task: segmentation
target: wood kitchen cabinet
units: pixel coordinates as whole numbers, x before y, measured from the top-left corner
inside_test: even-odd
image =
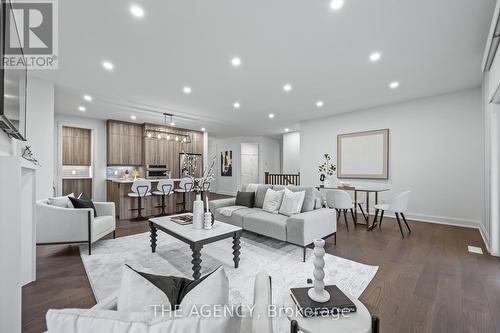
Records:
[[[116,121],[112,120],[108,120],[107,125],[107,165],[129,165],[133,166],[138,165],[142,165],[142,152],[143,130],[142,125],[131,123]]]
[[[170,144],[167,140],[163,140],[155,138],[144,138],[144,165],[167,165],[169,159],[168,152],[170,149]],[[163,132],[174,132],[170,129],[165,127],[147,124],[146,125],[147,129],[155,130]]]
[[[62,159],[63,165],[82,166],[91,166],[91,130],[87,129],[63,126],[62,131],[62,142],[63,146]]]
[[[92,179],[88,178],[89,179],[62,179],[62,191],[63,191],[62,195],[68,195],[73,192],[76,197],[83,192],[84,196],[90,199],[93,199],[92,186]]]

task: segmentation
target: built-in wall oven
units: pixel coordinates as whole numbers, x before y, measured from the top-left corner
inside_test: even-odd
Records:
[[[169,178],[170,176],[170,171],[166,165],[147,165],[146,174],[146,178],[150,179]]]

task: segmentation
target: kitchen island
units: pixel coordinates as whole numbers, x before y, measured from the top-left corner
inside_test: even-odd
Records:
[[[129,197],[128,195],[131,191],[131,186],[133,182],[133,179],[110,178],[107,181],[107,202],[115,202],[115,208],[118,220],[128,220],[137,216],[138,211],[131,211],[132,208],[137,208],[138,202],[138,198]],[[161,208],[154,208],[161,205],[161,196],[150,195],[143,200],[142,205],[143,209],[141,214],[145,217],[155,216],[161,213]],[[182,209],[181,203],[182,201],[182,193],[174,193],[165,198],[165,209],[168,214],[173,214]],[[186,193],[186,209],[191,210],[192,204],[195,198],[195,192]],[[155,191],[158,183],[159,179],[148,179],[152,185],[152,189],[149,191]],[[179,187],[180,179],[174,179],[174,189]]]

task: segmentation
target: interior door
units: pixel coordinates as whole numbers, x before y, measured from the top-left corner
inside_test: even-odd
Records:
[[[258,143],[241,143],[241,164],[240,178],[241,184],[259,183],[259,147]]]

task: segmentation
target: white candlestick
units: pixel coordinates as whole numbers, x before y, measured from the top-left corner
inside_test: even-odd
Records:
[[[325,285],[323,280],[325,275],[324,270],[325,263],[324,258],[325,252],[324,248],[325,242],[323,239],[314,239],[313,241],[315,246],[314,251],[314,260],[313,258],[314,269],[313,273],[314,277],[314,287],[308,290],[308,294],[310,298],[314,301],[321,303],[327,302],[330,298],[330,294],[324,289]]]

